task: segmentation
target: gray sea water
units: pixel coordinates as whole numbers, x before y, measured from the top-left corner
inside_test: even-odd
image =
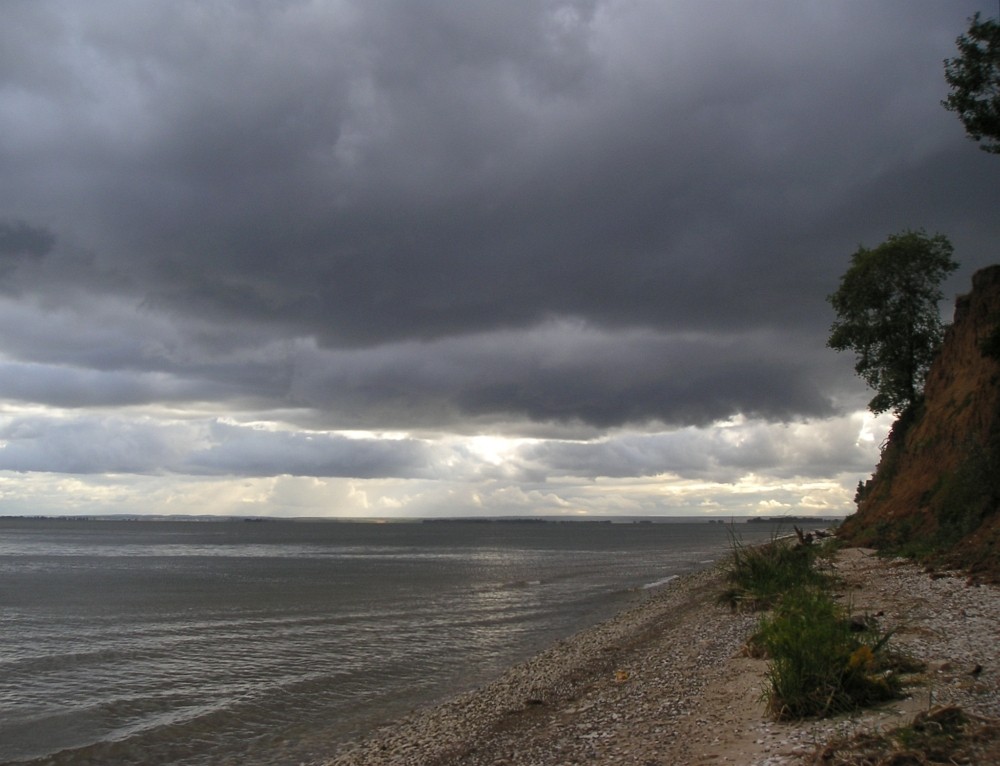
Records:
[[[729,527],[704,523],[435,523],[80,521],[0,519],[0,764],[300,764],[332,753],[337,746],[411,709],[485,682],[545,646],[612,615],[651,586],[704,566],[727,552]],[[735,531],[748,543],[773,535],[772,524],[739,524]]]

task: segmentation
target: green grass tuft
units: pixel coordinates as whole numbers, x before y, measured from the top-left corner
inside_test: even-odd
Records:
[[[818,586],[826,584],[826,577],[812,566],[820,546],[801,546],[775,537],[767,544],[756,546],[746,546],[731,533],[732,554],[730,564],[725,575],[728,587],[719,597],[719,602],[732,608],[767,609],[776,604],[783,594],[794,588],[812,585]]]
[[[815,560],[835,552],[820,544],[795,545],[793,540],[774,537],[767,545],[745,546],[732,535],[732,555],[725,575],[727,587],[718,600],[733,608],[774,609],[761,620],[759,630],[747,645],[750,654],[768,658],[766,698],[771,714],[780,719],[794,719],[842,713],[898,697],[902,686],[902,674],[917,669],[912,661],[889,651],[890,633],[883,632],[872,619],[861,629],[849,619],[850,615],[831,595],[833,578],[817,570]]]
[[[785,594],[770,617],[763,619],[757,639],[769,658],[767,700],[771,714],[780,719],[793,719],[841,713],[898,697],[902,681],[892,667],[892,659],[888,649],[889,633],[883,633],[874,627],[860,632],[853,631],[846,612],[827,591],[813,587],[798,587]]]

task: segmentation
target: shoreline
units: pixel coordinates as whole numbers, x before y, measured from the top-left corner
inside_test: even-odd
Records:
[[[839,590],[855,612],[878,614],[884,627],[897,629],[892,644],[928,664],[920,685],[908,688],[909,697],[871,710],[827,720],[775,723],[763,711],[766,662],[741,656],[742,646],[756,626],[759,615],[735,613],[715,603],[723,582],[721,565],[691,573],[643,594],[644,598],[607,620],[557,643],[477,689],[407,715],[314,762],[323,766],[535,766],[582,763],[687,764],[733,763],[775,766],[808,763],[819,744],[838,736],[901,725],[932,704],[957,704],[975,715],[1000,718],[1000,589],[992,586],[972,587],[963,575],[931,576],[912,564],[882,559],[863,549],[845,549],[832,565],[844,583]]]
[[[702,674],[687,673],[689,667],[719,665],[743,642],[757,620],[751,615],[736,615],[714,604],[722,579],[719,565],[679,577],[663,587],[643,592],[643,598],[609,619],[557,643],[523,663],[510,668],[492,682],[439,704],[418,710],[345,747],[331,759],[320,761],[325,766],[388,766],[392,764],[452,764],[515,763],[499,752],[509,749],[505,741],[511,739],[515,749],[526,731],[553,714],[572,717],[576,713],[610,711],[622,702],[613,698],[642,687],[640,680],[680,686],[672,700],[678,715],[690,710],[702,683]],[[697,645],[676,640],[678,655],[657,681],[638,657],[648,648],[669,643],[668,636],[681,635],[693,624],[704,633]]]

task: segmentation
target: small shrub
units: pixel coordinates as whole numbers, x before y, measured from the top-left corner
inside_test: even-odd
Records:
[[[793,719],[844,712],[899,696],[901,681],[891,669],[887,647],[889,635],[876,630],[853,632],[844,609],[837,604],[828,592],[814,588],[802,587],[788,592],[776,608],[773,616],[762,621],[758,639],[770,659],[767,675],[770,686],[766,696],[770,710],[778,719]]]
[[[766,609],[774,605],[785,592],[804,585],[820,585],[826,582],[825,576],[814,569],[813,564],[820,546],[810,545],[795,545],[788,541],[773,537],[769,543],[757,546],[746,546],[731,533],[731,562],[725,576],[729,587],[719,596],[719,601],[734,608]]]

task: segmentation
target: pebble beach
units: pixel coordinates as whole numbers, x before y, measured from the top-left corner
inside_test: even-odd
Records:
[[[936,705],[958,705],[973,715],[1000,719],[1000,587],[979,584],[958,573],[928,573],[912,563],[878,557],[872,550],[843,549],[830,564],[841,582],[838,592],[852,612],[878,616],[881,627],[894,630],[894,646],[926,664],[926,669],[907,690],[909,697],[872,710],[832,719],[779,723],[767,717],[764,701],[766,661],[744,656],[743,648],[760,616],[733,612],[716,602],[723,582],[720,568],[701,571],[652,590],[618,616],[557,644],[480,688],[409,715],[316,762],[328,766],[560,766],[572,764],[638,764],[642,766],[729,763],[760,766],[813,763],[826,741],[889,729]]]

